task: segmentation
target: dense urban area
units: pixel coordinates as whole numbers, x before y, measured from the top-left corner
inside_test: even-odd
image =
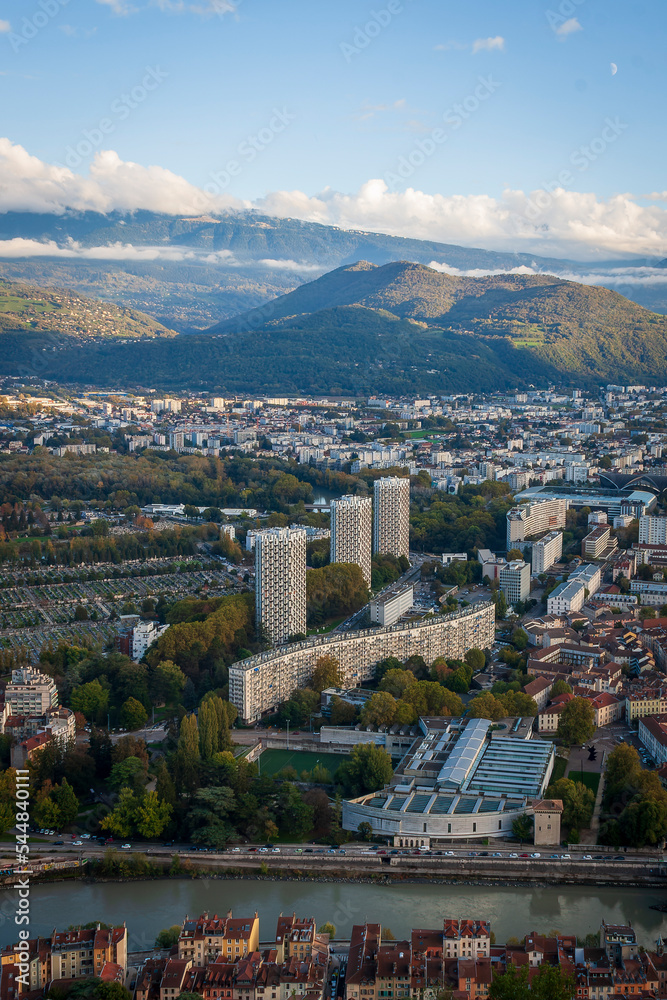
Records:
[[[0,874],[9,887],[25,869],[35,881],[214,877],[505,880],[665,888],[667,810],[667,390],[640,385],[416,398],[231,398],[87,391],[7,379],[0,398],[0,619],[0,823],[7,842],[22,836],[30,855],[19,864],[8,847]],[[631,925],[604,923],[585,937],[543,927],[507,941],[482,911],[399,941],[371,912],[344,940],[330,921],[280,916],[275,937],[260,938],[259,917],[203,914],[162,931],[153,947],[132,947],[127,928],[97,922],[8,945],[2,951],[1,1000],[43,995],[101,1000],[191,1000],[451,998],[667,996],[667,962],[662,941],[642,941]],[[22,774],[29,776],[30,816],[21,830],[13,808]]]

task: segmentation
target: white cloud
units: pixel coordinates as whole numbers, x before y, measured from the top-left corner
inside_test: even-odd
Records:
[[[108,212],[114,210],[130,212],[142,209],[173,215],[199,216],[253,208],[266,215],[297,218],[327,225],[463,245],[595,261],[623,255],[667,256],[667,210],[662,204],[641,204],[635,196],[623,192],[604,200],[593,193],[555,189],[552,193],[506,190],[501,196],[428,194],[412,187],[402,192],[390,191],[383,179],[368,180],[356,193],[343,193],[327,188],[313,196],[298,190],[273,192],[253,202],[207,193],[165,168],[122,161],[114,151],[96,153],[87,176],[78,175],[65,167],[45,163],[8,139],[0,139],[0,211],[27,211],[62,213],[67,210]],[[667,192],[652,195],[653,202],[667,198]],[[546,206],[536,213],[535,205]]]
[[[583,30],[582,26],[577,18],[573,17],[565,21],[554,29],[557,35],[562,38],[568,37],[570,35],[579,31]]]
[[[126,16],[137,11],[138,8],[134,7],[128,0],[96,0],[96,2],[110,7],[113,13],[119,16]]]
[[[258,266],[263,266],[273,270],[283,270],[301,273],[322,271],[322,267],[318,264],[310,264],[287,259],[262,259],[257,262]]]
[[[205,193],[179,176],[159,166],[145,167],[135,163],[122,161],[114,151],[101,151],[94,156],[87,178],[74,173],[69,168],[45,163],[8,139],[0,139],[0,211],[17,210],[61,213],[68,208],[106,212],[116,209],[131,211],[143,208],[169,214],[199,214],[203,212],[218,212],[245,205],[226,195],[213,196]]]
[[[0,19],[0,33],[5,33],[11,31],[11,25],[9,21]]]
[[[390,103],[371,104],[366,101],[354,115],[355,119],[359,121],[365,121],[374,118],[377,114],[392,111],[399,111],[406,110],[407,106],[406,98],[402,98]]]
[[[495,37],[479,38],[474,41],[472,47],[472,54],[476,54],[481,51],[504,50],[505,44],[505,39],[501,36],[493,36]]]

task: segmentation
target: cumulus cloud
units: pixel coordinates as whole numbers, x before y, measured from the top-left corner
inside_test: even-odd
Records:
[[[0,211],[16,210],[63,213],[67,208],[107,212],[115,209],[131,212],[142,208],[169,214],[198,214],[202,212],[218,212],[244,205],[229,196],[207,194],[174,173],[159,166],[144,166],[120,159],[114,151],[101,151],[94,156],[87,178],[77,174],[66,167],[46,163],[31,155],[22,147],[0,137]]]
[[[553,29],[560,38],[565,38],[574,33],[583,30],[582,26],[576,16],[565,21]]]
[[[501,36],[493,36],[495,37],[479,38],[474,41],[472,47],[472,54],[476,54],[482,51],[504,50],[505,44],[505,39]]]
[[[288,217],[354,230],[362,230],[428,240],[573,259],[602,260],[615,256],[667,256],[667,210],[660,204],[641,204],[632,194],[618,194],[605,200],[589,192],[577,192],[558,188],[551,192],[506,189],[501,196],[429,194],[412,187],[402,192],[391,191],[383,179],[369,180],[353,193],[343,193],[327,188],[314,196],[298,190],[273,192],[253,202],[205,192],[165,168],[122,161],[113,150],[96,153],[87,176],[80,176],[65,167],[45,163],[6,139],[0,139],[0,211],[25,211],[63,213],[68,209],[99,212],[148,210],[166,214],[192,216],[219,215],[229,211],[254,209],[269,216]],[[666,194],[655,193],[655,202]]]

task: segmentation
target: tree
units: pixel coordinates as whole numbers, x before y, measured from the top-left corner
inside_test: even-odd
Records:
[[[357,710],[355,706],[349,702],[345,701],[338,696],[334,696],[330,705],[330,720],[332,725],[337,726],[350,725],[356,720],[357,714]]]
[[[186,677],[180,668],[170,659],[157,664],[150,677],[149,688],[152,697],[158,702],[165,702],[165,704],[175,704],[181,695],[186,682]]]
[[[313,807],[305,802],[298,789],[293,783],[286,781],[281,784],[279,789],[276,806],[276,812],[280,831],[299,841],[303,840],[313,829],[314,813]]]
[[[385,786],[391,779],[393,772],[390,757],[383,748],[377,746],[373,743],[356,745],[353,749],[348,760],[339,766],[335,775],[335,779],[342,787],[347,797],[355,797],[365,793],[375,791]]]
[[[486,661],[485,655],[483,651],[477,648],[471,648],[466,652],[464,657],[465,661],[474,671],[478,671],[484,668]]]
[[[107,711],[109,699],[109,691],[103,687],[97,678],[73,690],[70,699],[70,706],[74,712],[82,712],[89,721],[98,722],[103,719]]]
[[[124,727],[130,730],[136,730],[142,728],[146,724],[148,717],[146,710],[141,702],[133,697],[129,697],[123,704],[121,708],[121,721]]]
[[[572,694],[572,688],[566,681],[558,679],[553,683],[550,694],[551,699],[563,694]]]
[[[468,713],[471,718],[479,718],[488,719],[492,721],[498,721],[506,716],[506,712],[503,703],[490,692],[486,691],[475,696],[470,702],[468,706]]]
[[[393,723],[396,712],[396,699],[390,694],[384,691],[380,691],[373,694],[365,703],[361,711],[360,718],[363,725],[380,726],[388,726]]]
[[[181,786],[186,792],[192,792],[197,786],[199,777],[200,752],[197,720],[194,715],[185,715],[181,721],[178,743],[175,758],[174,776],[176,780],[176,784]]]
[[[533,835],[533,818],[525,813],[516,818],[512,823],[512,834],[514,838],[522,842],[530,840]]]
[[[325,922],[318,927],[318,933],[324,934],[328,934],[330,940],[334,940],[336,932],[336,927],[333,923],[329,922]]]
[[[533,1000],[528,979],[529,973],[528,965],[524,965],[519,969],[509,963],[506,972],[500,975],[494,975],[488,994],[490,1000]]]
[[[546,963],[540,966],[530,984],[530,1000],[574,1000],[576,993],[576,987],[573,977],[562,971],[558,965],[552,966]]]
[[[231,819],[236,803],[234,791],[227,787],[200,788],[194,795],[194,803],[188,814],[188,822],[192,831],[192,840],[216,848],[223,847],[236,832]]]
[[[67,779],[63,777],[62,784],[54,786],[53,793],[53,797],[56,803],[59,814],[59,828],[65,827],[71,825],[76,820],[79,810],[79,801]]]
[[[577,697],[565,704],[560,716],[557,734],[567,745],[582,744],[595,733],[595,713],[592,704],[585,698]]]
[[[342,683],[342,677],[338,660],[330,656],[324,656],[317,659],[312,677],[309,686],[319,694],[327,688],[334,687],[340,687]]]
[[[203,701],[199,709],[198,719],[199,747],[201,759],[205,761],[209,760],[219,750],[219,719],[214,704],[210,701]]]
[[[147,839],[159,837],[168,825],[172,814],[172,807],[168,802],[160,800],[156,791],[149,791],[144,797],[136,812],[135,821],[138,833],[143,837]]]
[[[547,793],[550,798],[563,800],[563,823],[573,832],[578,832],[582,829],[588,828],[592,818],[595,801],[595,796],[592,790],[581,782],[576,782],[566,778],[561,778],[548,787]]]
[[[402,698],[406,689],[416,682],[415,674],[410,671],[399,668],[394,668],[387,670],[379,684],[379,690],[390,694],[397,700]]]
[[[112,812],[102,819],[100,826],[120,838],[130,837],[134,831],[134,825],[135,816],[139,803],[138,797],[130,787],[123,787],[120,792],[118,802]]]
[[[77,605],[74,612],[74,621],[87,621],[89,616],[86,608],[81,605]]]
[[[181,930],[181,925],[172,925],[171,927],[161,930],[157,936],[155,942],[155,947],[161,949],[171,949],[178,941]]]
[[[360,823],[357,829],[357,832],[360,839],[366,841],[371,839],[373,832],[372,825],[365,821]]]
[[[108,783],[114,790],[119,791],[124,788],[129,788],[139,792],[144,787],[146,776],[146,769],[145,765],[139,758],[131,756],[113,765]]]

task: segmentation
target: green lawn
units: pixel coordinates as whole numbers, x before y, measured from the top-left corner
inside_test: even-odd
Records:
[[[306,634],[309,636],[326,634],[332,631],[336,627],[340,625],[348,616],[343,616],[331,620],[316,628],[308,629]]]
[[[570,771],[568,778],[575,782],[581,782],[593,791],[595,796],[597,793],[600,781],[600,773],[596,772],[580,771]]]
[[[269,749],[264,751],[258,761],[260,768],[261,774],[272,776],[284,768],[290,766],[300,775],[302,771],[311,771],[317,764],[321,764],[333,775],[340,764],[349,759],[348,755],[322,752],[296,751],[277,749]]]
[[[566,768],[568,763],[567,759],[556,755],[553,770],[550,780],[551,784],[564,777]]]

